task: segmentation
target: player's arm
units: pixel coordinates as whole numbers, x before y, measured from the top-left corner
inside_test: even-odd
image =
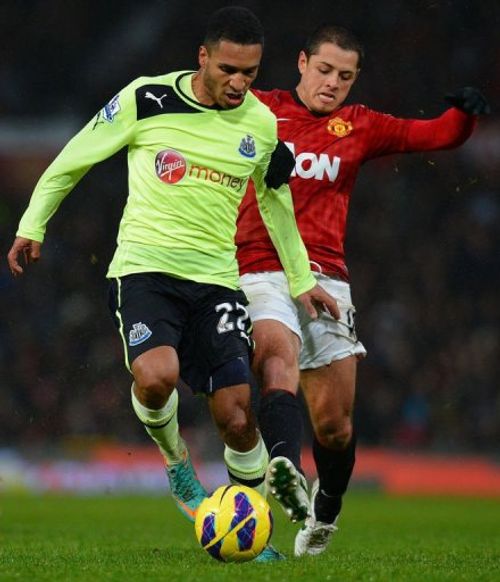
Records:
[[[9,268],[14,275],[22,274],[23,270],[18,259],[22,254],[25,264],[39,260],[41,244],[44,239],[47,223],[57,210],[62,201],[66,197],[93,165],[111,156],[131,141],[136,116],[135,93],[131,85],[113,99],[77,134],[71,139],[42,175],[33,191],[28,208],[22,216],[14,243],[8,254]]]
[[[415,121],[410,125],[407,140],[408,147],[421,151],[439,149],[450,149],[462,145],[470,136],[477,123],[477,116],[490,113],[490,107],[484,95],[477,89],[470,87],[466,87],[446,95],[445,100],[453,106],[435,120],[425,121],[421,120]]]
[[[291,296],[300,300],[312,318],[317,318],[317,308],[325,308],[336,318],[341,317],[336,301],[318,285],[311,271],[307,252],[296,223],[291,193],[287,183],[295,162],[293,156],[289,150],[281,141],[277,145],[264,172],[260,166],[253,175],[259,209],[271,239],[276,249],[288,280]]]
[[[407,119],[401,119],[388,115],[376,114],[372,128],[371,153],[369,157],[389,153],[425,151],[451,149],[462,145],[471,135],[477,123],[477,116],[490,113],[490,108],[487,101],[480,91],[474,88],[468,87],[447,95],[446,99],[452,106],[437,118],[425,120]]]

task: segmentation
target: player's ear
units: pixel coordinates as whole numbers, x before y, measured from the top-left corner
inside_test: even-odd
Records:
[[[355,82],[358,78],[360,74],[361,70],[359,67],[356,71],[355,75],[354,76],[353,82]]]
[[[300,51],[298,59],[298,67],[300,74],[304,73],[306,69],[308,60],[307,56],[304,51]]]
[[[199,47],[198,59],[200,67],[205,67],[206,64],[209,56],[208,51],[208,49],[203,45]]]

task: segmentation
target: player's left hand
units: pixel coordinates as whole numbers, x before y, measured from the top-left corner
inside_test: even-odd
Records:
[[[296,300],[300,301],[312,319],[317,319],[318,315],[318,311],[325,311],[336,319],[340,319],[340,311],[336,300],[318,284],[312,289],[298,296]]]
[[[491,111],[490,105],[485,97],[477,88],[471,87],[464,87],[446,95],[445,100],[453,106],[470,115],[482,115],[489,114]]]

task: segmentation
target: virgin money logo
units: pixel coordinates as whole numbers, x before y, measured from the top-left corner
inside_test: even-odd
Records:
[[[174,150],[169,149],[160,151],[156,156],[155,163],[155,168],[157,176],[164,182],[168,184],[174,184],[180,181],[186,173],[187,165],[185,158],[178,152]]]

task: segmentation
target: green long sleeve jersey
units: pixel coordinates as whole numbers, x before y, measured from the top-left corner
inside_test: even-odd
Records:
[[[128,147],[128,196],[119,228],[116,250],[108,270],[108,278],[142,272],[160,272],[203,283],[211,283],[235,289],[239,287],[235,240],[237,212],[249,179],[255,183],[259,208],[288,278],[291,294],[296,296],[312,288],[315,282],[309,268],[307,253],[296,226],[291,195],[287,184],[275,189],[266,188],[264,179],[277,143],[277,125],[275,116],[249,92],[240,107],[231,110],[204,106],[197,101],[191,89],[192,72],[184,71],[153,77],[141,77],[132,82],[117,95],[70,141],[42,175],[34,191],[29,205],[20,222],[17,236],[43,242],[47,223],[65,197],[93,165],[109,157],[124,147]]]

